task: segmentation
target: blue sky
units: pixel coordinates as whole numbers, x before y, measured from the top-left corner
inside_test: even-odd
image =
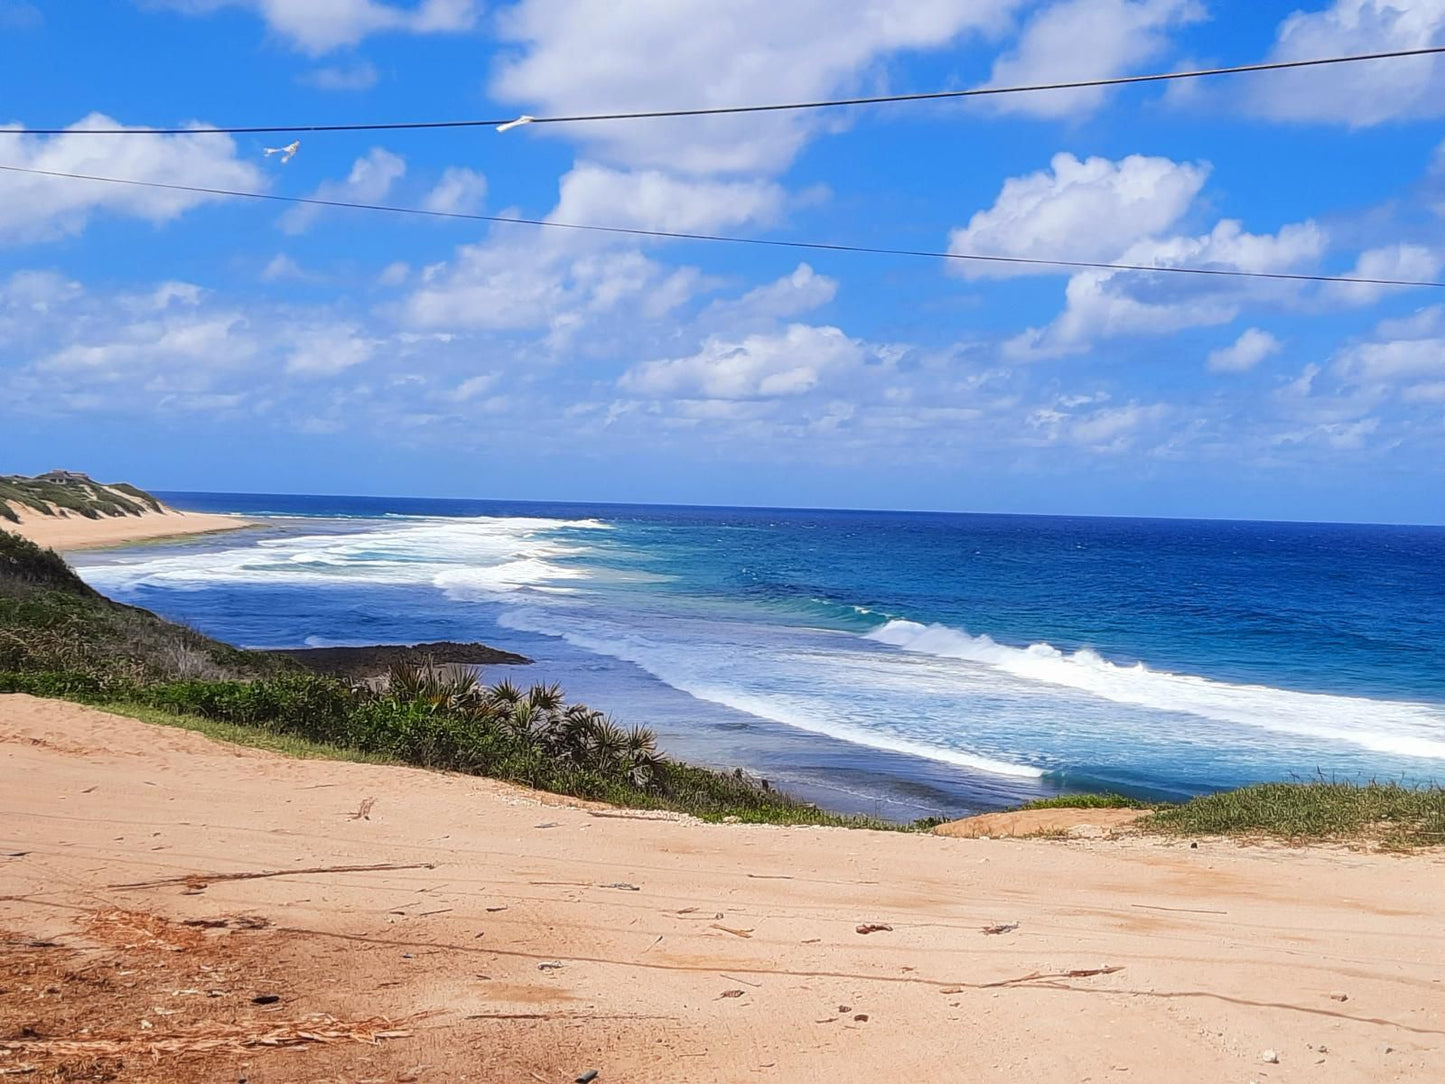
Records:
[[[1445,522],[1445,290],[1319,286],[1082,271],[1011,273],[935,261],[602,237],[526,227],[299,208],[0,173],[0,471],[71,467],[153,488]],[[0,164],[258,191],[646,228],[1046,257],[1438,280],[1445,262],[1445,60],[1431,58],[1179,84],[808,114],[518,129],[307,135],[289,163],[264,153],[290,136],[9,136],[0,127]],[[1195,0],[744,0],[722,5],[696,0],[142,0],[101,4],[0,0],[0,126],[67,127],[102,116],[125,126],[383,121],[732,104],[1039,81],[1445,44],[1445,0],[1337,0],[1300,6]]]

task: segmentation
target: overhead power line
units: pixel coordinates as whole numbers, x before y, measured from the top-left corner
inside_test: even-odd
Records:
[[[1028,257],[724,235],[512,217],[246,191],[63,172],[0,164],[0,172],[133,186],[214,196],[322,207],[372,211],[440,219],[471,221],[661,239],[723,243],[800,250],[923,258],[951,261],[1150,273],[1184,274],[1201,276],[1401,287],[1445,288],[1445,281],[1397,279],[1339,275],[1275,272],[1169,265],[1162,266],[1109,262]]]
[[[181,128],[169,127],[9,128],[0,131],[34,135],[130,135],[257,134],[458,129],[486,127],[509,128],[522,124],[562,124],[797,111],[910,102],[934,101],[1116,86],[1348,64],[1379,60],[1429,56],[1445,53],[1445,45],[1413,49],[1296,60],[1284,60],[1234,66],[1007,86],[752,105],[650,110],[586,114],[448,120],[363,123],[262,125]]]

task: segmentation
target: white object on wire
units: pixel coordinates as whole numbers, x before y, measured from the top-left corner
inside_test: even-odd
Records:
[[[536,118],[523,114],[517,118],[496,127],[496,131],[501,132],[505,132],[513,128],[530,123]]]
[[[282,154],[281,161],[283,164],[289,162],[299,149],[300,141],[297,140],[284,147],[278,148],[265,148],[264,153],[267,158],[274,154]]]

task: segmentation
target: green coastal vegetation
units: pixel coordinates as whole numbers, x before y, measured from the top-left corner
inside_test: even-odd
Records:
[[[1363,784],[1320,780],[1307,782],[1257,784],[1202,796],[1181,804],[1149,802],[1117,794],[1068,794],[1027,802],[1021,809],[1080,808],[1122,808],[1152,811],[1139,827],[1153,833],[1184,837],[1199,836],[1270,837],[1296,842],[1342,841],[1375,844],[1390,849],[1404,850],[1425,846],[1445,845],[1445,787],[1407,787],[1396,783],[1372,781]]]
[[[101,484],[80,473],[56,470],[34,477],[16,475],[0,476],[0,519],[19,523],[18,507],[47,515],[76,514],[93,520],[106,516],[115,517],[165,511],[163,505],[155,497],[128,483]]]
[[[66,699],[288,755],[402,764],[492,777],[555,793],[632,808],[684,812],[708,820],[926,830],[938,820],[903,825],[820,810],[739,771],[730,773],[684,764],[659,752],[654,734],[643,727],[627,728],[583,704],[569,703],[556,685],[485,684],[467,669],[413,657],[396,659],[383,679],[370,681],[312,671],[296,655],[240,650],[141,609],[109,600],[85,584],[59,555],[0,529],[0,690]],[[1132,808],[1152,811],[1138,825],[1140,830],[1174,836],[1268,837],[1294,842],[1333,840],[1402,849],[1445,844],[1445,789],[1371,782],[1362,785],[1325,781],[1263,784],[1212,794],[1173,806],[1109,793],[1060,795],[1029,803],[1021,808]]]
[[[832,814],[777,791],[760,779],[683,764],[660,753],[650,730],[623,727],[586,705],[569,703],[556,685],[520,689],[508,681],[486,686],[470,671],[403,660],[380,682],[356,681],[313,672],[286,654],[239,650],[146,611],[109,600],[86,585],[58,555],[10,532],[0,531],[0,690],[67,699],[293,754],[387,762],[488,776],[552,792],[634,808],[681,811],[706,819],[897,828],[884,822]]]

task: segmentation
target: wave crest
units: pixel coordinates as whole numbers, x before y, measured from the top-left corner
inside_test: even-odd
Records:
[[[911,652],[978,664],[1028,680],[1071,688],[1114,702],[1312,738],[1343,741],[1371,751],[1428,759],[1445,759],[1445,710],[1425,704],[1293,691],[1266,686],[1231,684],[1191,675],[1152,670],[1144,664],[1119,665],[1086,648],[1068,654],[1045,642],[1021,648],[1001,644],[991,638],[942,625],[893,619],[864,638]]]

